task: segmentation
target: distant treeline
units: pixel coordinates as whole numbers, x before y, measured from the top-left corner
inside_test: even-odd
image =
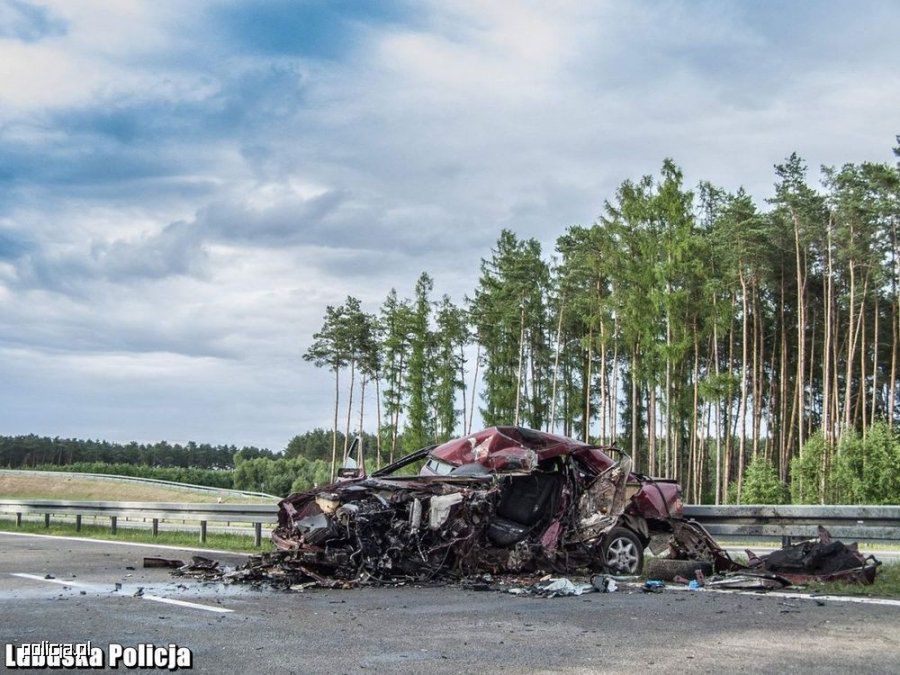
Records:
[[[326,483],[330,478],[330,465],[332,432],[317,428],[294,437],[282,453],[254,447],[214,446],[190,442],[184,445],[161,442],[154,444],[120,444],[101,441],[42,437],[34,435],[20,436],[0,436],[0,467],[52,471],[62,471],[140,477],[229,489],[245,490],[283,496]],[[366,434],[366,444],[374,443],[374,439]],[[338,433],[339,442],[343,445],[343,435]]]
[[[140,465],[150,467],[187,467],[218,470],[234,468],[236,453],[244,460],[261,457],[276,458],[279,454],[267,449],[219,445],[199,444],[192,442],[182,445],[163,441],[152,444],[131,443],[122,444],[105,441],[55,438],[28,435],[24,436],[0,436],[0,466],[10,468],[30,468],[48,464],[63,466],[86,462],[122,465]]]
[[[146,478],[214,487],[230,489],[234,487],[234,471],[230,469],[207,469],[192,467],[160,467],[121,463],[109,464],[102,462],[78,462],[67,465],[44,464],[29,468],[29,470],[74,472],[79,473],[89,473]]]

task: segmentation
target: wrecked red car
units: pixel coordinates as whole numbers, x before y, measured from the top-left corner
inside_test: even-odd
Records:
[[[563,572],[586,570],[636,574],[642,569],[644,551],[654,534],[672,533],[672,522],[680,520],[682,509],[679,486],[674,481],[650,478],[632,471],[631,458],[613,447],[599,447],[540,431],[508,426],[491,428],[413,453],[368,476],[349,470],[339,482],[288,497],[280,502],[279,522],[271,537],[280,550],[293,552],[295,566],[311,579],[384,582],[405,579],[420,580],[477,573],[516,573],[540,570]]]

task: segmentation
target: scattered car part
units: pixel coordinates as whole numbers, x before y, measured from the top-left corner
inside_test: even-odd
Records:
[[[648,577],[665,581],[674,581],[678,577],[683,577],[687,579],[696,578],[696,572],[700,571],[704,577],[712,574],[713,566],[709,561],[685,560],[662,558],[653,558],[647,561],[645,572]]]
[[[183,561],[174,559],[167,559],[159,557],[145,557],[143,560],[143,568],[178,568],[183,567],[185,563]]]
[[[864,556],[859,552],[857,543],[848,545],[833,539],[830,533],[823,526],[817,526],[818,538],[786,546],[767,555],[757,556],[748,550],[748,569],[754,571],[763,571],[776,574],[792,583],[799,584],[812,582],[841,581],[852,583],[870,584],[874,581],[877,569],[881,563],[872,555]]]

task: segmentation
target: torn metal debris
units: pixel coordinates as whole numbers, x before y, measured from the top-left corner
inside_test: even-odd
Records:
[[[143,560],[143,568],[178,568],[183,567],[185,563],[183,561],[175,559],[169,559],[158,557],[145,557]]]
[[[183,565],[172,571],[174,576],[189,576],[205,580],[217,580],[222,579],[224,574],[229,570],[217,561],[201,556],[192,556],[191,562]]]
[[[702,563],[710,565],[719,575],[707,580],[702,569],[695,570],[698,586],[720,589],[771,590],[814,582],[841,581],[848,583],[872,584],[880,562],[872,555],[865,557],[859,552],[857,543],[848,545],[833,539],[825,527],[819,526],[817,538],[786,546],[761,557],[747,549],[748,565],[743,565],[733,560],[699,524],[688,521],[674,521],[673,534],[668,553],[672,558],[654,559],[652,569],[658,576],[684,584],[692,582],[679,575]]]
[[[800,584],[812,582],[841,581],[853,583],[870,584],[874,581],[877,569],[881,563],[873,555],[865,556],[859,551],[857,542],[846,546],[842,541],[834,540],[828,530],[819,525],[818,530],[818,538],[786,546],[765,556],[757,556],[748,550],[748,570],[769,573],[794,584]]]

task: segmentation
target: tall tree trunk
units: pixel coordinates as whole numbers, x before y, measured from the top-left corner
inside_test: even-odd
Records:
[[[366,474],[365,449],[364,444],[365,440],[364,435],[364,415],[365,393],[367,382],[367,377],[362,373],[360,384],[360,405],[359,428],[358,464],[364,476]]]
[[[809,356],[808,360],[809,364],[806,377],[806,382],[804,390],[809,392],[809,408],[810,414],[807,415],[806,434],[807,439],[813,434],[813,394],[815,390],[814,386],[814,375],[816,359],[816,344],[817,333],[815,329],[817,325],[817,307],[813,304],[812,311],[812,316],[810,324],[812,334],[810,340]]]
[[[617,442],[618,416],[618,379],[619,369],[618,352],[619,342],[618,317],[614,318],[613,353],[612,394],[610,404],[611,425],[612,427],[611,438],[611,442],[614,446]]]
[[[866,412],[866,390],[867,384],[866,361],[866,306],[866,294],[864,294],[860,304],[860,320],[861,324],[859,356],[860,360],[860,382],[857,393],[857,408],[859,412],[855,416],[856,422],[861,425],[862,437],[864,441],[867,435]]]
[[[845,366],[845,377],[843,427],[844,431],[849,430],[851,425],[851,392],[853,369],[853,351],[855,346],[853,337],[854,329],[855,295],[855,271],[852,256],[849,261],[849,272],[850,282],[848,311],[849,309],[847,348]],[[853,237],[851,228],[851,243]]]
[[[733,389],[733,378],[728,378],[727,401],[725,427],[726,438],[725,453],[724,473],[723,496],[727,496],[727,489],[731,482],[733,451],[733,435],[732,430],[735,418],[733,411],[734,394]],[[734,316],[737,297],[732,292],[731,297],[731,305],[729,333],[728,368],[729,372],[734,369]]]
[[[589,329],[588,343],[586,353],[585,379],[583,385],[584,401],[583,424],[583,442],[589,442],[589,433],[591,416],[590,413],[591,389],[592,367],[593,327],[592,325]]]
[[[889,382],[887,420],[889,427],[894,428],[894,413],[896,386],[897,360],[897,351],[898,335],[900,335],[900,284],[898,284],[898,268],[896,220],[892,220],[891,232],[892,246],[892,284],[891,331],[892,336],[891,345],[891,366]]]
[[[664,430],[665,434],[664,463],[664,475],[669,476],[673,476],[673,458],[674,450],[672,440],[672,415],[673,411],[672,400],[672,371],[671,352],[672,336],[671,325],[668,319],[668,313],[667,311],[666,362],[665,418]],[[675,473],[674,478],[678,480],[677,469],[677,463],[675,463]]]
[[[529,400],[529,392],[528,385],[529,379],[527,374],[528,370],[526,367],[525,372],[522,381],[522,396],[527,408],[527,404]],[[524,417],[524,412],[521,416],[523,421],[523,425],[527,426],[531,426],[531,424],[525,424]]]
[[[466,427],[466,435],[470,435],[472,426],[475,409],[475,397],[477,389],[477,381],[480,362],[480,356],[481,346],[480,342],[476,341],[476,355],[472,386],[471,391],[471,397],[469,409],[469,418]]]
[[[656,450],[656,387],[655,383],[651,382],[648,385],[648,433],[649,455],[649,464],[652,475],[658,475],[659,473],[657,468],[658,464]]]
[[[349,394],[347,412],[344,444],[343,457],[343,461],[346,462],[349,445],[349,438],[350,430],[353,395],[355,384],[355,361],[351,360],[351,374],[349,386]]]
[[[716,483],[715,490],[715,505],[721,505],[723,493],[722,484],[722,451],[721,438],[722,434],[721,423],[721,406],[722,404],[719,389],[721,385],[720,378],[719,358],[718,349],[718,332],[717,330],[718,318],[716,310],[716,298],[714,294],[713,299],[713,356],[714,372],[716,384],[716,394],[714,399],[715,411],[716,436],[715,443],[716,460],[715,479]]]
[[[339,420],[339,369],[336,365],[334,368],[335,380],[335,393],[334,422],[332,440],[331,473],[330,472],[331,480],[333,483],[336,473],[337,441],[337,436]]]
[[[605,444],[607,431],[606,422],[607,389],[606,370],[606,345],[605,330],[603,321],[601,319],[600,328],[601,352],[600,375],[600,413],[599,417],[600,429],[599,439],[601,444]]]
[[[832,217],[829,216],[827,231],[827,256],[824,301],[824,341],[822,365],[823,371],[823,392],[822,415],[821,423],[826,444],[830,445],[833,441],[833,433],[830,412],[830,381],[831,375],[830,362],[831,358],[832,326],[833,259],[832,250]]]
[[[699,339],[697,327],[697,318],[695,314],[693,324],[693,345],[694,351],[693,374],[693,396],[692,419],[690,439],[690,460],[691,472],[694,484],[694,501],[699,503],[699,490],[697,487],[699,480],[699,476],[697,471],[698,421],[699,395]]]
[[[742,316],[742,356],[740,390],[739,424],[738,453],[737,498],[737,503],[741,503],[743,476],[745,460],[746,415],[747,407],[747,372],[748,350],[748,316],[747,287],[743,269],[743,261],[739,261],[739,281],[741,286]]]
[[[874,325],[873,344],[873,356],[872,360],[873,372],[872,392],[869,422],[869,426],[875,425],[876,419],[878,382],[879,350],[880,345],[879,334],[880,302],[881,293],[878,290],[875,295]]]
[[[798,422],[798,447],[802,447],[804,443],[805,404],[804,375],[804,368],[806,360],[805,345],[806,322],[805,303],[805,265],[801,254],[800,237],[800,225],[798,215],[791,209],[792,219],[794,226],[797,290],[798,323],[797,332],[798,349],[796,381],[795,388]]]
[[[396,382],[394,398],[394,406],[392,424],[392,433],[389,463],[394,463],[399,434],[399,427],[400,411],[402,400],[402,389],[404,366],[404,356],[401,355],[398,366],[396,377]]]
[[[894,414],[896,383],[897,361],[898,321],[900,314],[897,310],[898,302],[893,300],[891,309],[892,319],[892,329],[891,360],[887,407],[887,422],[892,429],[894,425]]]
[[[632,456],[634,459],[634,466],[639,469],[640,465],[638,453],[639,449],[638,444],[638,408],[639,402],[637,376],[637,346],[635,343],[632,350],[631,378],[631,436]]]
[[[375,379],[376,389],[376,422],[377,426],[376,439],[376,468],[381,468],[382,464],[382,441],[381,437],[382,423],[380,384],[380,374],[378,374]]]
[[[753,332],[753,395],[752,400],[753,404],[752,451],[752,456],[756,457],[759,447],[761,424],[762,398],[762,368],[763,358],[762,351],[761,322],[758,317],[760,313],[758,297],[757,281],[754,277],[752,286],[753,320],[752,328]]]
[[[464,337],[463,340],[459,345],[460,361],[460,377],[462,408],[462,432],[464,436],[466,434],[467,406],[466,398],[467,390],[465,375],[464,344],[465,339]]]
[[[781,292],[779,296],[778,310],[779,340],[780,364],[778,370],[778,475],[782,483],[787,483],[788,453],[787,429],[788,425],[787,410],[787,386],[787,326],[784,315],[784,263],[781,267]]]
[[[768,383],[769,393],[769,404],[767,408],[765,449],[765,459],[774,463],[776,460],[774,442],[774,430],[776,427],[776,409],[778,398],[776,390],[776,359],[777,349],[773,341],[773,343],[770,355],[769,368],[769,379]]]
[[[557,324],[555,348],[554,364],[552,384],[551,403],[551,411],[549,423],[549,431],[555,432],[556,428],[557,385],[559,369],[559,362],[561,347],[562,324],[563,320],[564,304],[564,296],[561,296],[558,320]]]
[[[523,360],[524,340],[524,319],[525,313],[524,298],[520,307],[520,331],[518,349],[518,361],[516,389],[516,396],[514,422],[514,426],[519,426],[520,404]]]
[[[701,419],[702,430],[700,434],[700,451],[698,461],[698,473],[700,480],[698,487],[699,492],[698,495],[697,503],[703,503],[703,488],[706,483],[705,476],[706,478],[708,459],[707,444],[712,416],[712,405],[706,405],[706,416],[705,425]]]

